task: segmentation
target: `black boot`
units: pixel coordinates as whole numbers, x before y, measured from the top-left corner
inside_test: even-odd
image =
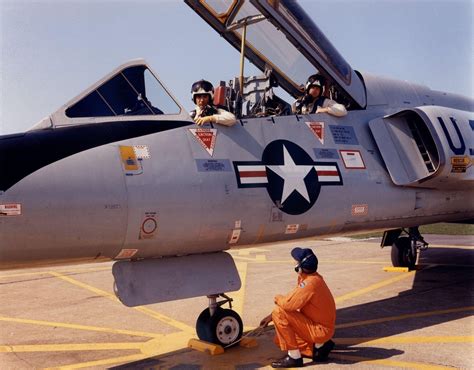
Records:
[[[329,353],[334,349],[335,344],[332,340],[328,340],[330,341],[325,342],[322,347],[318,348],[314,348],[313,355],[313,361],[316,362],[322,362],[327,361]]]
[[[287,356],[279,360],[272,362],[271,366],[274,368],[290,368],[303,367],[303,360],[302,358],[296,359],[294,359],[288,355]]]

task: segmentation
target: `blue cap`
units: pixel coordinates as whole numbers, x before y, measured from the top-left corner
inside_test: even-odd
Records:
[[[318,260],[316,256],[311,249],[307,248],[303,248],[295,247],[291,252],[291,256],[297,261],[298,261],[303,269],[308,270],[314,272],[317,270],[318,264]]]

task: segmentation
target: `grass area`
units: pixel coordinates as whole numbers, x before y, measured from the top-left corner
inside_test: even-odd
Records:
[[[440,223],[425,225],[419,227],[419,230],[422,235],[429,234],[454,235],[474,235],[474,225],[462,224]],[[373,232],[375,233],[370,233],[354,235],[349,236],[356,239],[362,239],[372,237],[382,237],[384,232]]]
[[[420,233],[425,234],[432,234],[453,235],[474,235],[474,225],[466,224],[460,224],[440,223],[435,224],[420,226]]]

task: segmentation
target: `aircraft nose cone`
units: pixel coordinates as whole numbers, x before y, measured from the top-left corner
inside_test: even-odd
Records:
[[[0,194],[0,208],[10,205],[7,215],[0,215],[0,264],[39,261],[80,258],[92,259],[98,256],[113,257],[117,255],[123,244],[127,221],[127,201],[124,178],[116,148],[104,146],[68,157],[35,171],[4,192]]]

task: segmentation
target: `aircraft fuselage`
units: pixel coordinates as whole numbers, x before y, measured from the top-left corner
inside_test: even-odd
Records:
[[[462,99],[424,94],[419,88],[415,95],[404,96],[398,92],[397,99],[405,102],[401,106],[392,100],[376,101],[368,94],[368,109],[351,111],[346,117],[338,118],[323,114],[256,118],[242,120],[232,127],[210,126],[200,129],[190,121],[174,122],[156,121],[151,123],[133,122],[134,128],[128,129],[124,139],[113,133],[113,123],[47,130],[30,131],[24,135],[0,138],[0,150],[10,169],[43,155],[42,150],[50,153],[41,165],[27,174],[22,174],[0,193],[0,257],[1,268],[65,259],[130,258],[153,258],[219,251],[243,245],[367,230],[414,226],[441,221],[455,221],[474,217],[472,202],[474,191],[471,186],[397,186],[392,180],[369,127],[369,121],[407,109],[429,105],[452,106],[452,112],[460,110],[466,114],[457,118],[465,153],[459,154],[460,140],[455,127],[449,128],[447,137],[441,138],[459,150],[451,156],[470,156],[473,150],[472,125],[473,114],[466,111],[472,102]],[[23,152],[17,148],[27,141],[48,143],[39,151]],[[468,184],[473,169],[466,165],[465,171],[451,174]],[[394,86],[381,79],[366,77],[368,92],[374,84]],[[69,130],[62,139],[54,139],[60,130]],[[169,125],[167,130],[148,128],[154,125]],[[7,184],[11,173],[4,173],[3,184]],[[75,153],[67,152],[75,145],[81,148]]]

